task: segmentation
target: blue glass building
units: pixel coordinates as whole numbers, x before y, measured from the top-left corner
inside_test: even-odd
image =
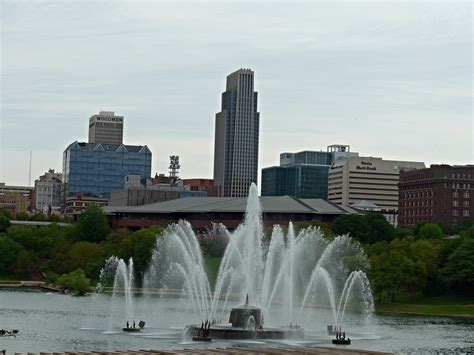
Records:
[[[328,194],[328,174],[332,161],[332,154],[329,152],[304,151],[296,153],[282,153],[280,156],[280,166],[276,166],[262,169],[262,185],[261,192],[262,196],[282,196],[287,195],[298,198],[321,198],[327,200]]]
[[[147,146],[141,146],[92,143],[80,143],[76,141],[68,146],[63,153],[63,178],[65,193],[65,198],[74,197],[80,194],[83,196],[108,197],[110,192],[124,188],[124,180],[126,175],[140,175],[143,179],[151,176],[151,164],[152,154]]]

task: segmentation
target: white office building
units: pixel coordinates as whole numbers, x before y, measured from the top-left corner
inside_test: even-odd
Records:
[[[338,204],[352,205],[360,201],[368,201],[378,206],[382,209],[396,211],[398,210],[398,192],[399,172],[403,169],[417,169],[424,168],[425,164],[421,162],[382,160],[382,158],[349,156],[345,159],[341,159],[334,162],[329,170],[328,195],[328,201]]]
[[[60,210],[61,205],[62,201],[62,173],[56,172],[52,169],[49,169],[45,174],[39,177],[39,179],[35,180],[35,185],[36,205],[35,207],[37,212],[49,213],[55,210]]]

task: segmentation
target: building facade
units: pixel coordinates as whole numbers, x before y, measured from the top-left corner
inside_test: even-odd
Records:
[[[430,168],[400,172],[399,193],[399,225],[406,227],[412,227],[419,223],[458,224],[464,219],[474,219],[474,165],[462,166],[438,165],[431,165]]]
[[[259,120],[259,113],[257,109],[257,94],[254,90],[254,72],[249,69],[241,69],[227,76],[226,90],[222,95],[221,112],[216,114],[215,129],[214,174],[214,182],[218,189],[219,196],[230,197],[246,197],[251,183],[257,183],[258,175]]]
[[[33,212],[35,207],[35,192],[34,187],[22,186],[7,185],[4,183],[0,183],[0,208],[4,208],[9,210],[13,215],[19,212]]]
[[[399,161],[383,160],[382,158],[351,156],[350,157],[334,162],[329,170],[328,193],[328,201],[339,204],[351,205],[359,201],[364,200],[368,201],[378,206],[384,210],[398,210],[398,190],[399,174],[402,169],[419,169],[425,167],[424,163],[420,162]]]
[[[262,196],[282,196],[287,195],[299,198],[319,198],[327,200],[328,182],[328,171],[331,165],[332,159],[332,154],[328,152],[306,151],[295,153],[284,153],[280,154],[280,166],[262,169],[262,184],[261,192]]]
[[[45,174],[39,177],[35,182],[36,205],[35,207],[37,212],[50,213],[54,210],[60,210],[63,203],[62,195],[63,191],[62,184],[62,173],[56,172],[52,169],[49,169]]]
[[[237,228],[245,217],[247,205],[247,198],[203,197],[191,197],[133,207],[107,206],[103,209],[109,221],[113,228],[128,228],[133,230],[158,225],[165,226],[172,222],[176,223],[183,219],[188,220],[194,230],[208,230],[216,223],[223,223],[229,231]],[[360,213],[349,206],[336,205],[320,199],[299,199],[285,196],[277,197],[259,197],[261,206],[262,218],[265,228],[272,228],[276,223],[286,227],[291,222],[320,220],[326,222],[330,222],[340,215]]]
[[[165,179],[164,175],[159,176],[157,175],[153,178],[141,179],[139,175],[127,175],[125,178],[125,188],[120,190],[112,191],[109,198],[108,206],[138,206],[181,198],[188,197],[207,197],[207,191],[203,189],[192,189],[192,186],[185,184],[184,180],[171,177]]]
[[[115,144],[119,145],[123,143],[123,134],[124,116],[115,116],[115,112],[105,111],[100,111],[99,113],[90,117],[89,122],[89,143],[98,143]]]
[[[63,177],[64,195],[65,199],[75,197],[79,194],[83,197],[90,196],[102,198],[108,198],[112,191],[123,189],[125,184],[125,177],[128,175],[138,175],[144,179],[150,176],[152,154],[147,146],[122,145],[91,143],[84,143],[74,142],[67,147],[63,154]]]
[[[218,189],[216,185],[214,184],[214,180],[212,179],[196,178],[192,178],[190,179],[182,179],[183,183],[185,186],[189,186],[191,191],[201,191],[206,192],[207,197],[217,197],[218,195]]]
[[[91,196],[83,196],[79,193],[75,196],[67,197],[65,203],[65,214],[72,217],[77,221],[77,217],[81,212],[87,208],[92,205],[97,205],[101,207],[107,206],[108,198],[103,198]]]

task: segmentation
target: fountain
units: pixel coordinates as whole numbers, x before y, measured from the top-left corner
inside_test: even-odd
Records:
[[[331,322],[336,326],[342,324],[347,307],[356,303],[366,319],[373,311],[373,300],[369,283],[363,269],[367,268],[367,259],[362,249],[348,236],[339,236],[329,241],[318,228],[304,229],[297,234],[291,221],[286,232],[282,226],[274,226],[270,239],[265,237],[256,185],[250,187],[245,220],[232,234],[220,225],[224,233],[228,234],[229,241],[220,265],[216,282],[212,291],[207,277],[199,244],[190,224],[184,220],[170,226],[158,240],[151,262],[144,279],[144,287],[161,289],[163,294],[180,295],[185,301],[184,306],[190,308],[195,323],[187,327],[188,335],[196,335],[206,320],[210,323],[209,336],[219,338],[271,338],[304,337],[303,327],[296,325],[305,323],[304,310],[308,306],[328,307],[332,313]],[[243,305],[232,308],[228,322],[223,322],[230,306],[237,303]],[[264,318],[270,326],[264,325]]]
[[[133,296],[134,275],[133,264],[133,259],[129,258],[128,266],[123,259],[112,256],[107,260],[105,265],[101,270],[100,277],[100,281],[96,288],[97,291],[101,291],[104,285],[110,284],[113,279],[113,286],[111,306],[111,315],[121,314],[125,317],[126,325],[123,329],[123,331],[130,332],[139,332],[145,324],[143,321],[140,321],[139,326],[135,326],[135,320]],[[120,305],[118,301],[118,297],[123,295],[125,303]],[[111,321],[108,328],[112,328],[112,322]]]

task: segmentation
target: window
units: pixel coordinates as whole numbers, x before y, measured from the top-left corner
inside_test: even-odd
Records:
[[[459,198],[459,192],[458,191],[454,191],[452,195],[453,198]]]
[[[454,216],[458,216],[458,210],[457,209],[453,209],[452,214]]]
[[[459,201],[457,200],[453,200],[453,207],[458,207],[459,205]]]
[[[464,217],[468,217],[469,215],[469,210],[463,210],[463,215]]]
[[[463,200],[463,206],[465,207],[469,207],[470,205],[470,201],[469,200],[465,200],[464,202]]]
[[[469,192],[465,192],[463,195],[463,198],[470,198],[470,193]]]

